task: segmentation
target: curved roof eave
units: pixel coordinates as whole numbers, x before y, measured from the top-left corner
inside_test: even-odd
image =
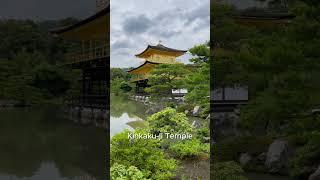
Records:
[[[170,48],[168,48],[164,46],[162,46],[166,48],[167,49],[163,49],[155,48],[158,46],[154,46],[148,45],[146,49],[142,52],[138,54],[134,55],[137,57],[138,57],[145,53],[148,49],[161,50],[161,51],[174,52],[186,53],[188,51],[186,50],[178,50]]]
[[[105,14],[110,13],[110,5],[108,5],[108,6],[95,14],[94,15],[87,18],[79,22],[69,26],[59,28],[49,31],[54,34],[59,34],[67,32],[89,23],[98,18],[105,15]]]
[[[140,68],[149,63],[150,64],[160,64],[158,63],[157,63],[149,61],[145,61],[144,63],[137,67],[127,71],[127,72],[131,72],[135,70]]]

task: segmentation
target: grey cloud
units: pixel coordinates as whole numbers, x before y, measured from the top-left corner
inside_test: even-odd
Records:
[[[181,31],[171,30],[166,30],[158,28],[156,28],[149,33],[152,34],[159,36],[163,38],[169,38],[173,36],[178,35],[180,32],[181,34]]]
[[[116,42],[112,44],[112,48],[115,49],[128,48],[132,47],[132,45],[130,41],[126,40],[118,40],[120,41],[116,41]]]
[[[208,2],[209,3],[205,3],[193,10],[187,13],[187,23],[186,21],[185,25],[188,25],[197,19],[202,19],[206,18],[210,16],[210,3]]]
[[[140,16],[132,17],[131,17],[125,20],[123,26],[123,30],[128,34],[133,34],[146,32],[152,25],[152,21],[144,15],[138,15]]]

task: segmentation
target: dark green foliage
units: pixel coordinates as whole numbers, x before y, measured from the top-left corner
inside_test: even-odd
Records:
[[[0,99],[7,99],[18,100],[24,104],[30,104],[53,101],[58,99],[66,93],[74,83],[70,84],[75,78],[72,72],[64,70],[64,67],[57,67],[56,64],[59,64],[64,61],[62,54],[68,46],[59,39],[54,38],[49,32],[49,28],[56,27],[59,21],[47,21],[38,23],[27,20],[0,20],[0,58],[1,71],[0,84]]]
[[[45,90],[46,90],[55,96],[61,95],[67,91],[65,90],[68,90],[70,86],[70,82],[66,79],[64,72],[61,70],[62,68],[57,67],[49,65],[50,64],[42,64],[35,68],[34,70],[34,75],[32,85],[40,89]]]
[[[240,165],[239,166],[236,162],[230,161],[228,162],[221,162],[213,164],[213,167],[211,171],[211,179],[220,180],[246,180],[248,179],[244,176],[244,172],[242,169]]]
[[[117,68],[111,68],[110,74],[110,78],[111,82],[110,81],[111,93],[118,95],[122,93],[126,93],[130,92],[133,88],[132,89],[132,85],[130,82],[131,75],[124,70],[125,69]]]
[[[186,65],[180,64],[162,64],[158,65],[152,70],[148,80],[148,84],[152,87],[146,88],[146,91],[150,93],[153,98],[157,99],[161,97],[171,97],[173,100],[174,98],[171,92],[174,89],[181,89],[185,88],[185,83],[184,81],[185,75],[189,73],[189,72],[185,66]]]
[[[120,87],[120,89],[124,91],[125,92],[129,92],[133,89],[132,88],[128,82],[121,82]]]
[[[210,129],[207,127],[202,127],[204,128],[200,128],[196,129],[196,136],[198,139],[202,139],[204,137],[210,137]]]
[[[306,141],[307,143],[303,146],[297,149],[295,156],[291,161],[291,167],[290,172],[292,176],[297,177],[305,177],[305,178],[309,176],[309,174],[313,173],[314,169],[318,167],[320,162],[320,134],[319,130],[314,132],[310,133],[306,136]]]
[[[111,68],[110,73],[110,79],[112,80],[116,79],[120,79],[129,80],[131,76],[131,75],[124,70],[120,68]]]
[[[213,149],[214,159],[218,161],[237,161],[241,153],[248,153],[252,155],[256,156],[263,152],[267,151],[268,147],[272,142],[272,138],[268,137],[249,136],[247,137],[235,137],[227,139],[222,142],[219,142],[214,145]]]

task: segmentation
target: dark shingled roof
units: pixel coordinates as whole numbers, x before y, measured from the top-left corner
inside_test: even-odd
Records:
[[[149,48],[152,49],[163,51],[172,52],[177,52],[184,53],[188,51],[186,50],[179,50],[171,48],[169,48],[161,44],[159,44],[155,46],[149,45],[148,46],[142,53],[135,55],[138,56],[146,52]]]
[[[50,31],[51,33],[55,34],[59,34],[69,31],[85,24],[89,23],[99,17],[103,16],[108,13],[110,12],[110,5],[107,6],[107,7],[98,12],[92,16],[77,23],[69,26],[57,28]]]

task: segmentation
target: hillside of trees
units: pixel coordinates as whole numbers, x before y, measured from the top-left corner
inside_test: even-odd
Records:
[[[0,101],[11,100],[19,101],[22,105],[42,103],[58,103],[62,101],[58,100],[74,85],[73,81],[75,74],[68,71],[63,67],[58,65],[64,62],[63,54],[71,46],[50,34],[50,30],[57,27],[64,26],[77,21],[77,20],[70,18],[59,21],[48,21],[36,22],[29,20],[1,20],[0,25]]]

